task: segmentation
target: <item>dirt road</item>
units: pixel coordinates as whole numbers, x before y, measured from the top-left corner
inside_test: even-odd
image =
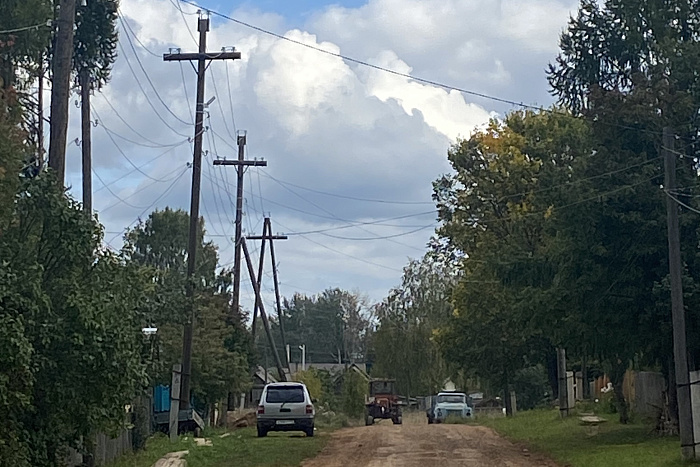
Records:
[[[363,467],[427,467],[431,466],[448,467],[464,466],[471,467],[493,467],[497,466],[518,467],[558,467],[555,463],[541,456],[532,453],[501,438],[488,428],[469,425],[428,425],[425,418],[406,417],[403,425],[393,425],[388,419],[373,426],[341,429],[333,433],[329,443],[319,456],[302,464],[303,467],[338,467],[342,466]]]

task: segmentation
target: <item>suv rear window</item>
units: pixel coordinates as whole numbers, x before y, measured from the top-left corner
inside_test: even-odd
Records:
[[[291,403],[299,403],[305,401],[303,386],[279,386],[277,387],[269,387],[267,391],[266,402],[271,403],[282,403],[286,402]]]

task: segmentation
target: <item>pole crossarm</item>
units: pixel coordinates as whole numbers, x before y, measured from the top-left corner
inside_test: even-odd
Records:
[[[289,236],[283,235],[264,235],[262,236],[246,236],[245,238],[248,240],[287,240]]]
[[[213,161],[213,165],[218,166],[256,166],[267,167],[267,161],[255,160],[242,160],[244,161],[236,160],[218,159]]]
[[[216,60],[230,60],[241,59],[241,52],[210,52],[200,53],[194,52],[192,53],[183,53],[163,54],[163,61],[181,61]]]

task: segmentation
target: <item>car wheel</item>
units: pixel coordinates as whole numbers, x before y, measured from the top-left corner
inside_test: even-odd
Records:
[[[428,424],[433,424],[433,420],[430,418],[428,418]]]
[[[397,425],[403,424],[402,423],[402,416],[398,416],[394,418],[393,417],[392,422]]]
[[[306,436],[309,437],[313,437],[314,435],[314,428],[313,426],[310,428],[305,430]]]
[[[365,420],[365,422],[366,426],[370,426],[373,425],[374,421],[374,419],[371,415],[366,415]]]
[[[266,437],[268,432],[267,431],[266,429],[259,426],[257,428],[257,433],[258,437]]]

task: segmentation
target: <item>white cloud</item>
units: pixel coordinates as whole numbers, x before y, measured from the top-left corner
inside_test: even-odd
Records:
[[[234,45],[244,56],[232,63],[213,62],[208,71],[206,97],[218,97],[208,109],[204,147],[210,153],[204,160],[201,209],[208,231],[220,246],[222,263],[230,263],[232,248],[225,235],[232,235],[234,169],[211,167],[212,154],[234,157],[236,146],[228,92],[230,86],[236,129],[248,130],[248,158],[265,157],[269,168],[248,170],[245,184],[246,212],[244,230],[259,233],[263,211],[271,214],[275,231],[307,232],[345,225],[350,221],[370,222],[410,215],[416,216],[326,232],[294,236],[276,247],[284,293],[318,291],[329,286],[364,290],[376,301],[398,282],[408,256],[419,257],[433,228],[410,232],[435,221],[435,214],[417,215],[431,209],[431,181],[450,169],[445,155],[453,138],[465,136],[495,113],[507,110],[503,105],[378,71],[213,17],[208,43],[210,51]],[[527,102],[541,101],[547,96],[543,70],[556,52],[556,37],[574,0],[504,0],[497,2],[458,1],[372,0],[358,8],[327,7],[313,14],[305,27],[291,28],[282,16],[249,8],[233,11],[232,16],[280,33],[293,40],[402,72]],[[121,203],[95,179],[95,207],[117,247],[119,231],[155,207],[189,207],[191,145],[186,142],[194,129],[168,113],[146,80],[122,31],[122,48],[110,83],[102,93],[139,136],[121,121],[100,95],[92,100],[103,121],[94,131],[94,169],[106,182],[116,181],[109,188],[134,207]],[[179,11],[167,0],[122,0],[120,9],[144,44],[157,56],[174,46],[190,52],[196,49]],[[135,42],[135,47],[153,85],[174,114],[188,122],[192,118],[195,76],[189,64],[167,63],[145,51]],[[69,148],[68,177],[80,197],[79,148]],[[133,169],[108,138],[106,128],[139,144],[115,138],[122,150],[148,177]],[[69,141],[79,135],[78,112],[72,111]],[[196,35],[196,19],[191,8],[184,8],[191,31]],[[185,143],[163,155],[167,148],[152,148],[153,143]],[[373,241],[357,240],[373,236],[390,237],[399,234],[404,236]],[[367,199],[427,204],[400,204],[361,201]],[[147,101],[138,85],[134,73],[149,97]]]

